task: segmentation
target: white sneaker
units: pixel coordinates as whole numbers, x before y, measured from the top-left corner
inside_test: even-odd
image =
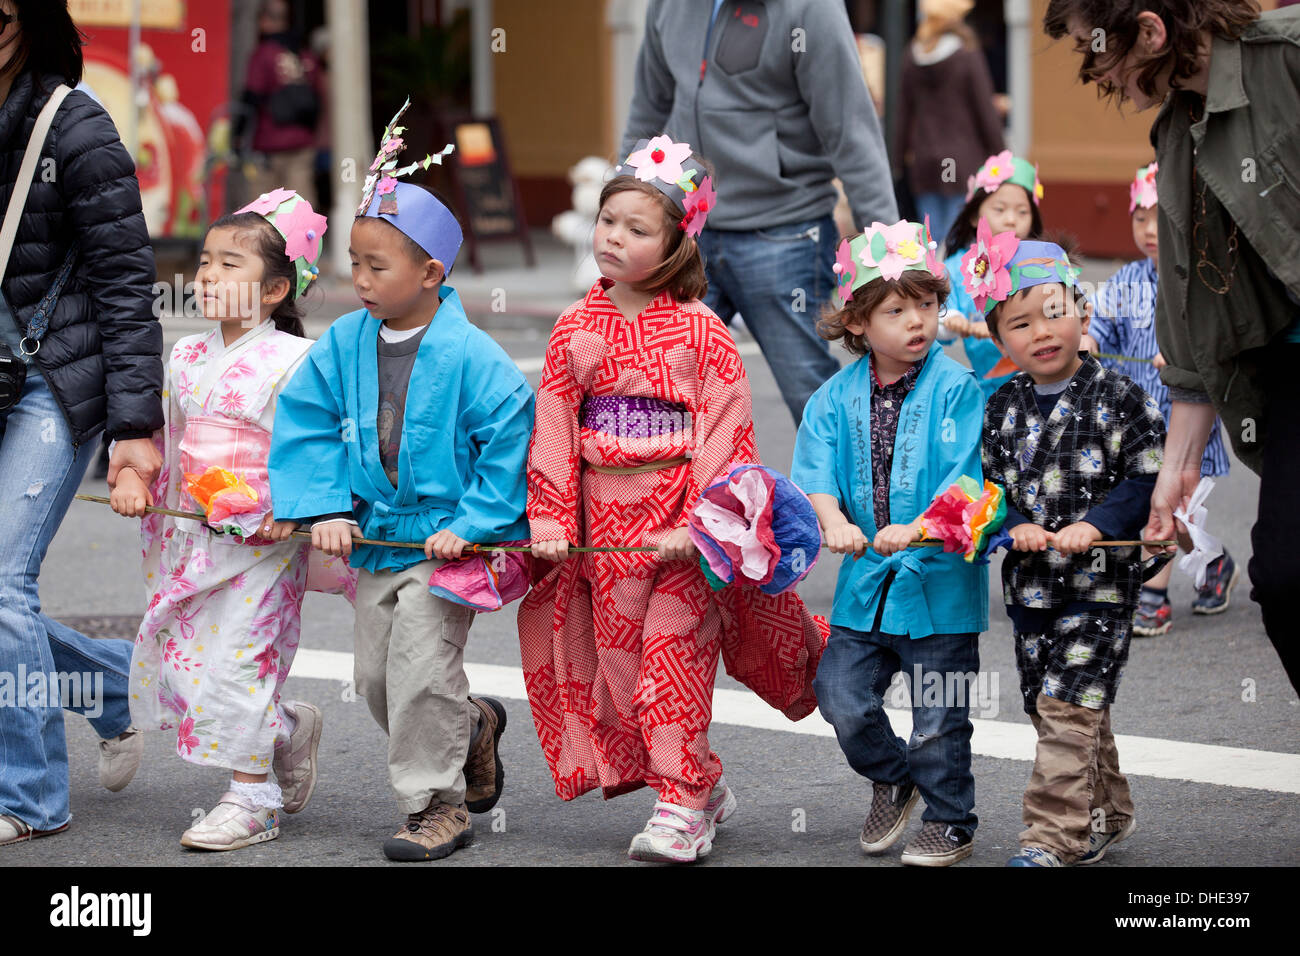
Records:
[[[100,755],[99,770],[101,784],[111,792],[117,792],[125,788],[132,779],[139,767],[143,753],[144,741],[143,731],[135,727],[130,727],[117,737],[99,740]]]
[[[181,845],[192,848],[220,851],[236,849],[277,838],[279,830],[279,810],[259,806],[230,791],[222,796],[218,805],[193,827],[186,831],[181,838]]]
[[[692,862],[707,855],[712,849],[712,827],[703,810],[692,810],[673,804],[660,801],[655,803],[651,816],[644,830],[633,838],[627,854],[630,858],[641,861]]]
[[[724,778],[720,777],[717,783],[711,791],[704,812],[710,824],[710,834],[711,838],[715,833],[717,825],[723,822],[731,816],[737,808],[737,800],[732,790],[726,783]]]

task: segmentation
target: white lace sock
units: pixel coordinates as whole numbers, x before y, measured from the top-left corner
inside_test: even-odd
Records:
[[[273,780],[269,779],[260,783],[245,782],[232,780],[228,789],[260,807],[275,809],[283,807],[281,787]]]

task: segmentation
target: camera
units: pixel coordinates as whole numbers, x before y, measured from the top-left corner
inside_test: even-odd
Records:
[[[22,359],[16,356],[7,344],[0,342],[0,412],[6,412],[16,404],[21,396],[27,375],[27,368]]]

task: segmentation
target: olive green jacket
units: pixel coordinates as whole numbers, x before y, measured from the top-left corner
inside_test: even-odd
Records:
[[[1193,202],[1192,165],[1262,260],[1292,293],[1300,296],[1300,8],[1292,7],[1264,14],[1237,40],[1213,39],[1204,116],[1193,124],[1189,107],[1201,105],[1199,95],[1184,90],[1169,95],[1150,132],[1159,165],[1159,281],[1157,305],[1157,338],[1167,365],[1161,377],[1174,391],[1202,393],[1216,407],[1239,458],[1256,472],[1260,466],[1263,393],[1257,369],[1264,347],[1300,315],[1300,310],[1259,267],[1238,267],[1228,294],[1218,296],[1197,278],[1198,254],[1191,244]],[[1220,267],[1226,265],[1226,238],[1221,220],[1210,215],[1206,222],[1213,258]]]

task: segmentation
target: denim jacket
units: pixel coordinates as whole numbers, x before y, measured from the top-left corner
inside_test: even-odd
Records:
[[[1235,40],[1214,37],[1203,119],[1193,124],[1191,108],[1199,108],[1199,95],[1184,90],[1168,96],[1150,132],[1159,164],[1159,287],[1157,307],[1157,337],[1168,366],[1161,371],[1164,382],[1177,391],[1207,393],[1222,419],[1240,459],[1258,472],[1262,448],[1257,432],[1265,404],[1257,370],[1264,347],[1300,316],[1300,311],[1281,286],[1300,296],[1300,129],[1300,9],[1290,8],[1266,13]],[[1282,285],[1240,266],[1228,293],[1218,296],[1197,278],[1198,254],[1191,241],[1193,221],[1192,163],[1200,177],[1237,226],[1241,234]],[[1207,216],[1205,226],[1215,264],[1223,266],[1227,241],[1220,220]]]

